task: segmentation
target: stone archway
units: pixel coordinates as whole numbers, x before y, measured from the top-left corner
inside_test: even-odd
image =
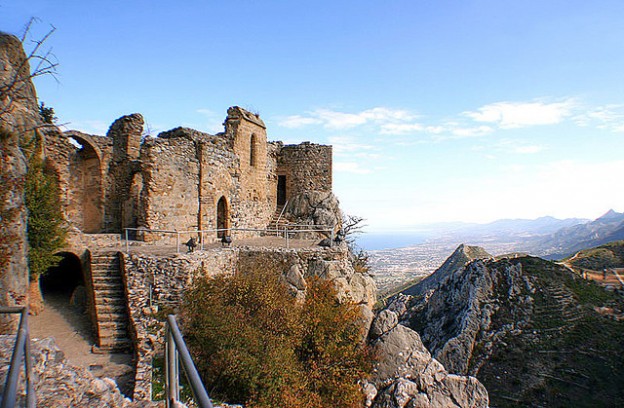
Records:
[[[219,200],[217,204],[217,236],[221,239],[224,235],[228,235],[226,230],[230,228],[229,225],[229,209],[228,205],[227,200],[223,195]]]
[[[84,233],[97,233],[102,232],[103,226],[103,199],[102,176],[102,167],[100,154],[93,144],[84,138],[72,134],[72,137],[80,146],[71,157],[70,164],[70,192],[71,196],[68,205],[68,213],[70,217]]]

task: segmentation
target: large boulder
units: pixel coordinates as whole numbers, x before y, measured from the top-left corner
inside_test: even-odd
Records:
[[[342,216],[337,197],[332,192],[314,191],[308,191],[297,195],[290,199],[285,211],[285,217],[294,223],[300,225],[305,225],[316,226],[334,230],[336,232],[341,224]]]
[[[396,324],[397,316],[393,311],[383,310],[376,318],[371,327],[371,343],[378,358],[374,373],[369,383],[363,384],[367,400],[367,406],[375,408],[432,407],[487,407],[489,403],[488,393],[485,388],[476,378],[449,374],[441,363],[434,359],[423,344],[418,333],[400,324]]]

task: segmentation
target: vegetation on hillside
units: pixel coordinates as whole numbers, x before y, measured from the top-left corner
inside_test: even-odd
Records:
[[[277,273],[255,266],[232,276],[198,278],[187,293],[184,308],[185,335],[210,395],[250,407],[360,407],[364,399],[358,382],[372,369],[372,360],[369,349],[364,344],[359,309],[355,304],[338,302],[332,283],[318,278],[309,280],[305,301],[296,301],[290,294]]]
[[[515,407],[519,406],[586,407],[619,406],[624,405],[624,390],[621,385],[624,381],[624,322],[622,318],[624,302],[620,294],[607,291],[592,281],[583,280],[563,266],[537,258],[527,257],[512,261],[521,263],[524,274],[531,282],[536,292],[521,294],[533,298],[527,323],[520,331],[506,333],[504,337],[494,343],[487,361],[481,368],[477,375],[489,391],[492,404],[501,407]],[[498,327],[511,323],[515,315],[505,315],[505,310],[512,310],[501,295],[500,308],[493,317],[493,324]],[[487,347],[484,342],[477,344],[472,357],[477,360]]]
[[[599,271],[605,268],[624,268],[624,241],[616,241],[594,248],[583,250],[566,260],[574,267]]]

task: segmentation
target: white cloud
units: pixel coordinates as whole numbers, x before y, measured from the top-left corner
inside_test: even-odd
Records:
[[[372,123],[377,124],[383,124],[410,121],[416,119],[415,115],[406,110],[394,109],[383,107],[376,107],[356,113],[349,113],[337,111],[329,109],[318,109],[306,113],[306,115],[294,115],[285,117],[278,120],[278,125],[287,128],[297,128],[309,125],[321,125],[328,129],[348,129],[363,125]]]
[[[333,170],[337,172],[342,172],[358,174],[369,174],[373,171],[367,168],[362,168],[359,163],[353,162],[334,162],[333,166]]]
[[[380,132],[381,134],[392,135],[402,135],[417,132],[422,132],[425,128],[424,126],[418,123],[386,123],[381,125]]]
[[[279,126],[287,128],[299,128],[307,125],[316,124],[320,124],[321,122],[318,118],[306,117],[299,115],[293,115],[282,119],[278,123]]]
[[[342,154],[347,153],[351,154],[360,150],[370,150],[375,148],[373,146],[357,142],[354,137],[350,136],[330,136],[327,140],[333,146],[335,154]]]
[[[491,133],[495,130],[488,126],[480,126],[476,127],[459,127],[451,129],[451,133],[455,136],[462,138],[465,137],[474,137],[483,136]]]
[[[624,105],[620,104],[611,104],[609,105],[599,106],[588,111],[578,115],[573,118],[576,124],[583,127],[594,126],[599,129],[608,130],[615,132],[624,132]]]
[[[509,129],[540,125],[548,125],[557,124],[563,121],[566,117],[570,116],[576,104],[573,99],[568,99],[562,102],[547,103],[539,101],[531,102],[500,102],[486,105],[474,111],[467,111],[462,114],[478,122],[493,123],[503,129]]]

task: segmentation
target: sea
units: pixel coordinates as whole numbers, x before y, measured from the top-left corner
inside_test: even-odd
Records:
[[[427,235],[408,232],[400,232],[368,233],[364,232],[356,237],[356,245],[360,248],[366,251],[400,248],[409,247],[423,243],[427,239]]]

